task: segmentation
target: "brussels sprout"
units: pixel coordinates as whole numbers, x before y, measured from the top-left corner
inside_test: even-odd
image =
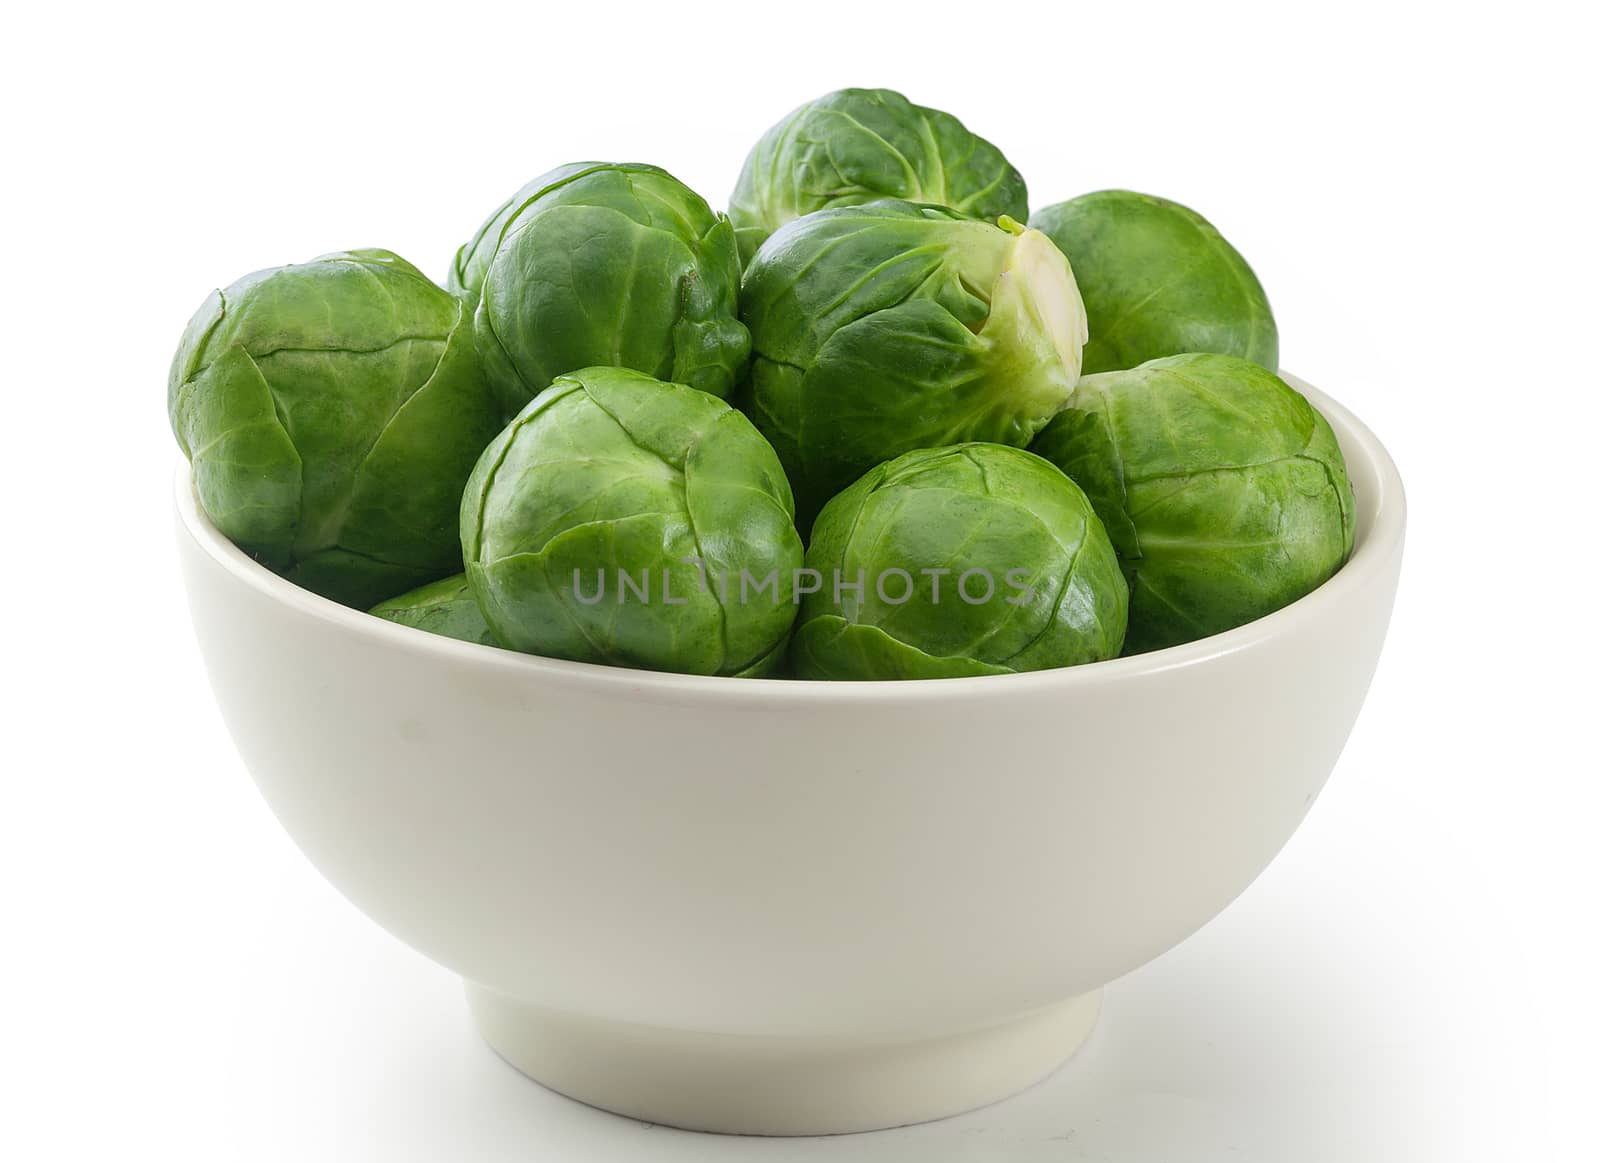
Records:
[[[627,367],[727,397],[749,354],[749,336],[737,317],[739,266],[731,224],[696,194],[660,168],[638,164],[580,163],[564,166],[530,182],[496,211],[455,257],[449,285],[475,305],[474,328],[486,370],[508,417],[563,373],[599,364]]]
[[[887,197],[946,206],[973,217],[990,220],[1006,215],[1024,223],[1028,217],[1026,185],[998,148],[974,134],[952,115],[912,104],[902,94],[886,89],[848,89],[830,93],[796,109],[762,137],[745,161],[728,209],[745,263],[772,232],[792,219],[832,206],[852,205]]]
[[[1072,665],[1116,656],[1126,628],[1128,593],[1112,545],[1083,492],[1054,466],[1026,451],[994,444],[970,443],[953,447],[915,450],[872,470],[828,504],[818,519],[806,561],[805,594],[789,657],[798,677],[825,679],[903,679],[995,674]]]
[[[357,250],[250,275],[209,297],[189,323],[171,367],[168,400],[170,423],[191,464],[201,505],[219,530],[258,560],[298,584],[358,609],[461,568],[456,518],[462,485],[499,423],[474,348],[469,321],[461,302],[390,251]]]
[[[479,609],[464,575],[459,574],[426,585],[374,606],[370,614],[406,626],[465,641],[493,645],[497,643]]]
[[[825,501],[872,466],[910,449],[981,440],[1023,446],[1064,404],[1077,381],[1087,322],[1069,264],[1046,236],[1004,217],[995,225],[959,216],[945,208],[882,201],[817,212],[784,226],[765,243],[745,274],[741,304],[755,344],[750,377],[741,404],[776,449],[793,485],[803,530]]]
[[[1202,216],[1177,203],[1122,189],[1088,194],[1038,210],[1030,224],[1049,235],[1070,260],[1089,315],[1089,338],[1083,354],[1083,374],[1132,368],[1152,359],[1194,351],[1241,356],[1275,372],[1278,358],[1277,330],[1265,293],[1245,259]]]
[[[1355,507],[1341,451],[1329,424],[1304,398],[1275,375],[1241,358],[1213,354],[1187,354],[1149,362],[1136,369],[1086,376],[1068,408],[1039,435],[1032,449],[1060,467],[1087,492],[1118,550],[1131,590],[1127,653],[1147,651],[1204,637],[1252,621],[1304,596],[1330,577],[1349,556],[1353,543]]]
[[[776,454],[743,415],[709,394],[627,370],[601,367],[562,376],[524,409],[485,451],[466,488],[460,514],[468,581],[490,626],[505,645],[537,654],[593,662],[704,674],[768,674],[781,658],[795,612],[792,577],[804,554],[793,521],[793,501]]]

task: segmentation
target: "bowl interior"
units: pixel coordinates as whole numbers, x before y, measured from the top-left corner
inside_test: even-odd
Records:
[[[1019,685],[1045,683],[1062,685],[1119,680],[1175,667],[1192,666],[1282,632],[1293,619],[1313,618],[1345,588],[1363,584],[1367,575],[1381,571],[1404,542],[1405,500],[1399,473],[1384,447],[1368,427],[1335,400],[1292,374],[1279,373],[1325,415],[1340,440],[1357,506],[1357,524],[1353,554],[1341,571],[1311,594],[1265,617],[1223,633],[1149,653],[1064,668],[984,677],[850,682],[700,676],[637,670],[541,657],[451,639],[389,622],[338,604],[284,580],[243,553],[215,528],[199,505],[187,463],[180,464],[174,488],[180,524],[207,553],[241,581],[339,632],[384,638],[408,650],[474,659],[483,666],[541,670],[576,684],[625,685],[642,693],[652,690],[746,703],[874,699],[1002,697]]]

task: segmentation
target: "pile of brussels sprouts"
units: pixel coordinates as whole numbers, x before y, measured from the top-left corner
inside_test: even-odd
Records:
[[[982,675],[1073,665],[1183,643],[1251,621],[1301,597],[1331,576],[1351,553],[1355,509],[1341,452],[1326,420],[1276,374],[1277,333],[1264,291],[1243,258],[1203,217],[1171,201],[1125,191],[1094,192],[1029,214],[1025,182],[1001,152],[950,116],[886,90],[842,90],[800,107],[766,133],[748,156],[725,216],[662,169],[642,164],[571,163],[534,179],[499,207],[458,251],[443,288],[390,251],[357,250],[249,275],[209,297],[189,324],[170,370],[168,412],[204,510],[225,535],[269,569],[328,598],[425,631],[551,657],[707,675],[877,680]]]

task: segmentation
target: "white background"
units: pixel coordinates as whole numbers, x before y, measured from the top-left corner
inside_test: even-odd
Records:
[[[560,8],[311,4],[39,6],[8,16],[1,78],[5,122],[3,438],[6,709],[0,841],[0,1156],[15,1160],[574,1161],[737,1160],[1459,1163],[1592,1158],[1582,1122],[1597,1093],[1595,651],[1597,484],[1595,62],[1575,4],[1123,5],[762,5],[663,0],[642,13],[592,1]],[[1350,404],[1387,442],[1410,488],[1412,535],[1390,642],[1362,719],[1324,797],[1276,865],[1211,928],[1110,990],[1106,1020],[1081,1058],[1025,1097],[955,1121],[868,1137],[792,1142],[706,1138],[632,1124],[554,1097],[512,1073],[474,1039],[455,983],[375,928],[315,877],[257,798],[219,722],[190,636],[171,545],[167,493],[177,454],[163,416],[166,365],[186,318],[210,289],[250,270],[354,246],[390,246],[441,278],[454,247],[518,184],[554,164],[587,157],[659,162],[720,205],[758,133],[798,102],[844,84],[887,85],[958,115],[1003,147],[1029,180],[1034,207],[1111,184],[1172,196],[1205,212],[1250,258],[1276,305],[1285,365]]]

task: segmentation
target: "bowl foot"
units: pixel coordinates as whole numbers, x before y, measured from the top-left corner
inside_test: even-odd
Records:
[[[593,1106],[653,1123],[700,1131],[762,1135],[822,1135],[882,1129],[955,1115],[1003,1099],[1046,1076],[1086,1040],[1100,1011],[1100,990],[1005,1023],[973,1031],[909,1041],[875,1041],[722,1035],[599,1020],[538,1009],[469,983],[467,995],[478,1030],[496,1052],[518,1070],[551,1089]]]

